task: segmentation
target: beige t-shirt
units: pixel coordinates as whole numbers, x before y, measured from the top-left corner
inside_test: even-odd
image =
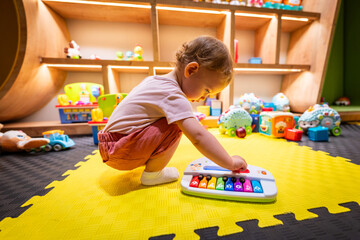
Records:
[[[146,78],[127,95],[115,109],[103,131],[106,132],[118,132],[124,134],[129,134],[139,129],[141,129],[151,124],[161,118],[166,117],[168,124],[170,124],[180,120],[194,116],[191,105],[182,91],[177,81],[173,79],[157,76],[152,76]]]

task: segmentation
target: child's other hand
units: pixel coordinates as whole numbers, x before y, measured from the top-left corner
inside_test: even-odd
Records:
[[[247,168],[247,164],[245,160],[241,157],[237,155],[233,155],[235,156],[232,156],[233,164],[233,168],[230,170],[235,171],[245,171]]]

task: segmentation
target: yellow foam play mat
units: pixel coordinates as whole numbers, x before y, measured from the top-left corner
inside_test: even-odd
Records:
[[[17,218],[6,218],[0,222],[0,239],[147,239],[157,236],[170,235],[174,239],[200,239],[194,230],[218,226],[218,236],[223,236],[243,231],[236,222],[254,219],[259,220],[259,228],[283,224],[273,216],[292,212],[298,221],[318,217],[307,209],[326,207],[330,213],[339,213],[349,211],[349,209],[338,205],[347,202],[360,202],[359,188],[360,184],[360,166],[352,163],[348,159],[331,156],[327,153],[281,139],[276,139],[256,133],[247,136],[243,139],[229,137],[218,133],[217,129],[210,129],[211,133],[216,137],[231,155],[240,155],[246,159],[248,163],[268,170],[274,175],[278,191],[277,200],[272,203],[258,203],[231,201],[203,198],[186,195],[181,192],[180,181],[146,188],[140,184],[140,178],[143,168],[123,172],[113,169],[102,163],[99,152],[95,151],[86,157],[87,161],[79,162],[80,167],[75,170],[68,171],[63,175],[68,175],[64,180],[51,183],[47,188],[55,187],[44,196],[35,196],[22,206],[33,205]],[[185,169],[193,160],[203,157],[184,135],[180,144],[169,166],[174,166],[179,170],[181,178]]]

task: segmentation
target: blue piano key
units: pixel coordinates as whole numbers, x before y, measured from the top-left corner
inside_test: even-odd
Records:
[[[253,188],[253,192],[256,193],[263,193],[263,190],[261,185],[259,181],[255,180],[253,180],[251,181]]]
[[[228,191],[234,191],[233,181],[232,183],[231,178],[228,178],[225,184],[225,190]]]

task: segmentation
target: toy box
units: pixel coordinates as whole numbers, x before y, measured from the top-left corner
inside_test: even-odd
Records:
[[[205,116],[210,116],[210,106],[197,106],[197,112],[203,113]]]
[[[62,124],[70,123],[87,122],[92,120],[91,115],[91,110],[98,107],[98,105],[96,104],[82,104],[80,105],[66,105],[68,106],[60,105],[56,105],[56,108],[60,109],[59,110],[60,120]]]
[[[259,132],[259,114],[250,114],[250,115],[252,118],[252,132]]]
[[[286,129],[285,130],[285,134],[284,138],[288,140],[295,141],[301,141],[302,137],[302,135],[303,131],[295,128],[288,128]]]
[[[249,59],[248,62],[248,63],[253,64],[262,64],[262,59],[258,57],[253,57]]]
[[[308,130],[308,134],[309,140],[318,142],[323,141],[329,141],[329,133],[328,128],[321,126],[316,126],[318,127],[309,128]]]
[[[222,101],[220,100],[212,100],[211,102],[210,115],[213,116],[219,116],[221,115],[222,105]]]
[[[285,135],[285,129],[288,128],[294,128],[295,124],[294,117],[292,113],[282,112],[262,112],[260,115],[260,121],[259,132],[266,135],[276,137],[284,137]]]
[[[59,110],[60,119],[61,123],[70,123],[87,122],[92,120],[91,115],[91,110],[98,107],[97,101],[97,97],[103,93],[104,89],[102,85],[93,83],[79,82],[65,85],[64,90],[65,94],[61,94],[57,97],[59,105],[55,105]]]

